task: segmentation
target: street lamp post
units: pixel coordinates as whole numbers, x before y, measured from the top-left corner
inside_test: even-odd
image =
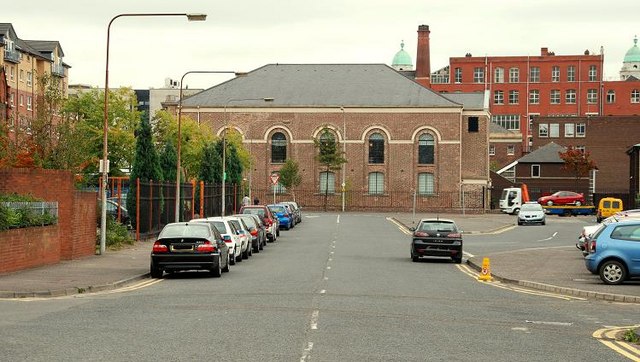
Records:
[[[178,103],[177,136],[177,164],[176,169],[177,173],[176,178],[176,188],[175,195],[176,193],[175,208],[175,222],[180,222],[180,216],[181,172],[181,119],[182,109],[183,87],[183,81],[186,75],[196,73],[200,74],[213,73],[231,73],[237,76],[245,74],[233,71],[213,71],[199,70],[197,71],[188,71],[181,76],[180,84],[179,99]]]
[[[341,185],[342,197],[342,212],[346,211],[345,210],[345,196],[346,188],[345,190],[346,184],[346,167],[344,162],[342,165],[342,181]],[[342,112],[343,128],[343,157],[346,158],[346,127],[345,114],[345,110],[343,106],[340,107],[340,108]]]
[[[102,208],[101,212],[100,247],[100,255],[104,255],[106,243],[106,206],[107,202],[106,191],[108,184],[108,174],[109,170],[108,165],[108,98],[109,88],[108,84],[109,74],[109,55],[110,29],[113,22],[120,17],[146,17],[181,16],[186,16],[189,21],[202,21],[206,20],[206,14],[169,13],[127,13],[114,16],[108,23],[106,45],[106,54],[104,100],[103,131],[103,147],[102,170],[101,206]]]
[[[254,101],[261,100],[265,102],[272,102],[275,98],[266,97],[262,98],[236,98],[228,99],[226,103],[225,103],[223,116],[224,120],[224,127],[222,135],[223,139],[222,162],[222,186],[221,215],[225,217],[226,197],[226,135],[228,123],[227,110],[228,105],[233,102]]]

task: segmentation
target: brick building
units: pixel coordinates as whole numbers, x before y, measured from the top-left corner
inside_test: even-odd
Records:
[[[521,153],[507,154],[509,148],[501,149],[502,139],[497,140],[491,139],[490,144],[495,146],[495,152],[490,159],[500,166],[508,164],[530,151],[535,130],[531,126],[531,121],[535,116],[575,117],[613,115],[640,115],[640,50],[637,45],[637,37],[623,60],[619,80],[605,80],[603,76],[604,50],[600,49],[598,55],[586,50],[584,54],[570,55],[558,55],[543,46],[538,56],[474,56],[468,53],[461,57],[450,57],[448,65],[432,72],[430,61],[430,31],[428,25],[419,25],[418,32],[417,54],[415,70],[403,71],[405,75],[438,92],[444,93],[467,92],[490,92],[488,107],[491,115],[491,121],[521,136]]]
[[[67,95],[69,65],[63,63],[64,53],[59,41],[24,40],[19,38],[11,23],[0,23],[0,68],[4,68],[5,82],[0,83],[4,88],[0,93],[0,97],[6,93],[7,107],[3,109],[4,114],[0,118],[7,121],[12,132],[17,128],[28,131],[32,121],[36,116],[36,105],[44,90],[39,88],[38,79],[43,75],[48,74],[59,80],[58,85],[63,95]]]
[[[252,166],[247,176],[255,193],[266,195],[271,191],[270,176],[278,172],[287,159],[294,159],[299,165],[303,181],[295,193],[302,206],[314,203],[313,199],[324,194],[339,195],[343,183],[348,194],[348,210],[379,208],[401,210],[411,210],[414,190],[417,195],[417,209],[465,209],[481,211],[488,208],[487,191],[489,180],[488,146],[489,122],[482,94],[458,94],[445,96],[434,92],[403,76],[388,66],[380,64],[270,64],[249,72],[247,76],[238,77],[183,100],[182,116],[200,120],[201,124],[210,126],[216,134],[222,135],[225,126],[240,133],[252,159]],[[328,172],[314,159],[317,153],[313,141],[326,126],[345,152],[347,162],[342,170]],[[273,98],[273,102],[263,103],[264,97]]]

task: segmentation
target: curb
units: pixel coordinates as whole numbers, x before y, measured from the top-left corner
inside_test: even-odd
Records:
[[[636,303],[640,304],[640,297],[634,296],[588,291],[573,288],[563,287],[542,283],[524,280],[519,280],[502,277],[492,273],[492,277],[495,279],[505,283],[518,285],[523,287],[566,295],[590,299],[629,303]],[[467,264],[477,271],[481,271],[482,267],[468,258]]]
[[[140,280],[148,278],[151,274],[147,273],[145,274],[139,275],[111,283],[101,285],[82,287],[77,287],[62,289],[40,291],[24,292],[14,292],[0,291],[0,299],[40,298],[48,298],[93,293],[121,288]]]

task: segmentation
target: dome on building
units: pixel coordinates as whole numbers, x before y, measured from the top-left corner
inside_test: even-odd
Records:
[[[398,71],[407,70],[413,70],[413,66],[411,57],[404,49],[404,43],[402,40],[401,44],[401,48],[395,55],[392,62],[392,67]]]
[[[634,39],[634,44],[626,53],[624,59],[624,63],[635,62],[640,62],[640,49],[637,44],[638,40],[637,35]]]

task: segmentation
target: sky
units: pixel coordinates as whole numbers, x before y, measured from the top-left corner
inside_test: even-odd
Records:
[[[32,0],[11,2],[2,7],[0,22],[11,23],[19,38],[27,40],[58,40],[64,52],[64,62],[72,67],[69,72],[69,84],[83,84],[103,88],[105,83],[107,31],[110,20],[118,14],[145,13],[206,13],[207,21],[190,23],[185,17],[120,17],[114,20],[110,28],[109,53],[109,88],[127,86],[136,89],[163,88],[166,77],[179,81],[186,72],[198,70],[248,72],[267,64],[360,63],[390,64],[402,41],[415,66],[418,25],[430,25],[431,71],[447,66],[449,57],[460,57],[470,52],[473,56],[522,55],[540,55],[540,48],[546,47],[557,55],[576,55],[588,50],[594,54],[605,48],[604,79],[617,79],[625,53],[633,46],[633,37],[640,34],[637,0],[611,0],[604,4],[598,0],[340,0],[240,0],[232,1],[174,0],[67,0],[55,2]],[[230,78],[228,74],[187,74],[184,79],[184,88],[207,88]]]

